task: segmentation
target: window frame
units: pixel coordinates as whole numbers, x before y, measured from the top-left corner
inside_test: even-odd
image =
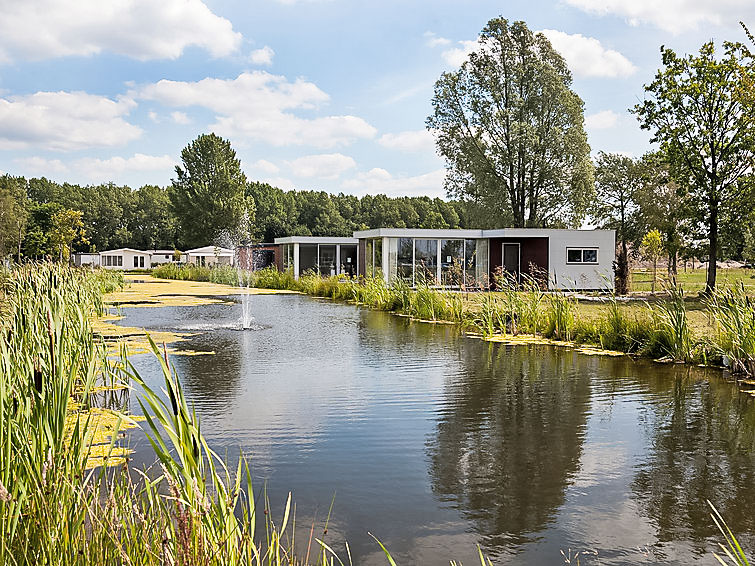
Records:
[[[583,246],[581,247],[566,247],[566,265],[599,265],[599,247],[591,246]],[[569,252],[577,250],[580,252],[580,261],[569,261]],[[584,261],[584,253],[586,250],[595,252],[595,261]]]

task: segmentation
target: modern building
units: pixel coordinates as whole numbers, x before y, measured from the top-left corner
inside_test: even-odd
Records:
[[[151,256],[150,252],[127,248],[104,251],[99,253],[99,265],[107,269],[119,270],[140,269],[151,268]]]
[[[206,246],[185,251],[183,257],[185,262],[203,266],[226,265],[234,265],[234,250],[226,248],[214,246]]]
[[[382,228],[355,232],[354,237],[358,239],[359,273],[367,276],[380,275],[388,282],[401,277],[412,285],[425,281],[450,286],[484,287],[493,286],[504,276],[517,283],[521,283],[525,275],[546,282],[549,289],[605,290],[613,288],[613,264],[615,257],[615,232],[611,230],[510,229],[478,230],[392,229]]]
[[[100,257],[99,253],[88,253],[78,252],[71,254],[71,260],[74,266],[80,267],[83,266],[100,266]]]
[[[284,271],[291,269],[296,278],[308,271],[314,271],[324,276],[339,275],[343,274],[355,278],[358,274],[358,238],[338,237],[292,236],[275,239],[275,243],[278,247],[277,264],[279,269]]]
[[[153,267],[164,264],[173,262],[176,250],[149,250],[150,256],[150,266]]]

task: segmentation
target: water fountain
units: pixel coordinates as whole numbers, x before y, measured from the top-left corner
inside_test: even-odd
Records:
[[[239,245],[250,240],[251,230],[251,224],[247,212],[244,213],[237,228],[233,230],[223,230],[216,238],[216,242],[221,243],[223,246],[234,250],[234,259],[241,302],[240,330],[251,330],[256,328],[252,311],[250,287],[251,279],[248,274],[242,267],[240,249]]]

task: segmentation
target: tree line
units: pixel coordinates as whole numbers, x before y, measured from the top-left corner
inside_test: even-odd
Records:
[[[543,34],[530,31],[525,23],[495,18],[481,31],[477,47],[457,70],[443,73],[436,83],[427,127],[435,136],[438,153],[446,160],[445,188],[449,198],[332,195],[321,191],[287,191],[247,179],[229,141],[212,134],[202,134],[184,148],[170,187],[145,186],[136,190],[112,184],[84,186],[7,176],[0,178],[0,256],[65,258],[69,249],[85,251],[127,246],[138,248],[187,248],[219,242],[269,241],[285,235],[350,235],[354,230],[383,227],[416,228],[476,228],[509,227],[576,228],[587,224],[617,230],[616,290],[627,291],[630,260],[651,231],[674,273],[678,258],[708,259],[707,290],[715,288],[716,261],[723,258],[755,260],[755,56],[743,42],[724,42],[720,53],[712,41],[704,44],[697,54],[681,56],[662,46],[660,70],[645,88],[645,99],[630,109],[658,149],[640,158],[599,152],[593,158],[584,127],[584,103],[572,87],[572,75],[565,61]],[[755,40],[743,24],[748,39],[755,45]]]

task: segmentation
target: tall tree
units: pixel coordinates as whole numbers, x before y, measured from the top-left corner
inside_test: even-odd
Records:
[[[492,216],[497,224],[517,227],[580,225],[593,191],[593,170],[584,126],[583,102],[571,88],[572,76],[564,60],[542,33],[533,34],[523,22],[509,23],[506,19],[498,18],[489,21],[478,38],[478,48],[471,54],[458,71],[443,73],[436,83],[432,101],[433,113],[426,121],[427,127],[435,134],[438,151],[445,158],[447,167],[445,186],[450,196],[473,201],[494,212]]]
[[[626,294],[629,289],[629,266],[628,243],[633,240],[636,226],[635,216],[637,208],[635,195],[643,185],[641,168],[635,160],[624,155],[599,152],[595,169],[596,193],[596,205],[593,215],[601,228],[616,229],[619,249],[614,268],[615,274],[615,289],[618,294]]]
[[[129,223],[128,230],[131,235],[130,246],[140,249],[171,249],[175,248],[176,221],[171,209],[168,191],[154,185],[145,185],[132,193],[132,208],[129,215]]]
[[[61,209],[53,214],[51,228],[49,234],[49,240],[52,251],[57,256],[59,261],[70,261],[70,254],[73,243],[77,240],[85,244],[87,243],[85,236],[84,226],[82,220],[82,212],[70,209]]]
[[[706,292],[713,292],[716,282],[716,264],[719,252],[719,215],[722,208],[738,198],[741,177],[751,175],[755,164],[755,58],[743,43],[723,42],[723,58],[717,59],[713,41],[701,46],[699,54],[680,57],[671,49],[661,47],[663,66],[650,84],[644,87],[649,97],[633,109],[643,128],[653,132],[652,141],[660,143],[662,151],[667,155],[674,177],[688,191],[691,201],[705,221],[709,247]]]
[[[236,235],[245,218],[254,213],[253,202],[245,197],[246,178],[230,142],[212,133],[200,135],[181,151],[182,166],[175,166],[177,178],[173,180],[170,196],[180,228],[180,235],[184,245],[190,247],[207,245],[223,234]]]

